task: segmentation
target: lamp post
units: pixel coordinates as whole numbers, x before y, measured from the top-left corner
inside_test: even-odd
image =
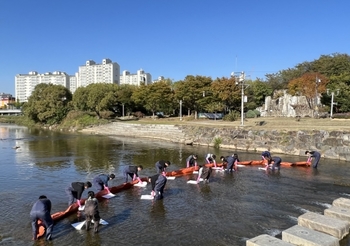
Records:
[[[338,104],[334,102],[334,96],[338,96],[339,94],[339,89],[336,89],[336,91],[330,91],[328,88],[327,90],[327,95],[331,95],[331,107],[330,118],[333,118],[333,105],[337,105]]]
[[[124,118],[124,103],[122,103],[122,115]]]
[[[180,107],[179,114],[180,121],[182,121],[182,100],[179,100]]]
[[[320,80],[316,74],[315,87],[315,110],[319,109],[318,108],[317,106],[318,102],[318,83],[322,82],[321,81],[321,78]]]
[[[243,70],[242,72],[241,72],[237,74],[233,72],[232,71],[231,76],[234,76],[236,85],[240,85],[241,87],[241,126],[244,126],[244,89],[247,88],[248,86],[245,87],[245,83],[244,85],[245,79],[245,74]]]

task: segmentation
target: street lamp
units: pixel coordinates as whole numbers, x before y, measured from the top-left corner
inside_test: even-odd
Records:
[[[320,80],[316,74],[315,87],[315,110],[317,110],[318,98],[318,84],[321,83],[321,78]]]
[[[339,95],[339,89],[336,89],[335,93],[334,91],[329,91],[331,90],[327,89],[327,95],[331,95],[331,107],[330,118],[333,118],[333,105],[337,105],[338,104],[334,102],[334,96],[337,96]],[[336,95],[335,94],[336,92]]]
[[[124,103],[122,103],[122,115],[124,118]]]
[[[244,126],[244,93],[244,89],[248,87],[244,84],[245,80],[245,74],[243,70],[242,72],[238,73],[236,73],[232,72],[231,75],[232,76],[235,78],[236,85],[241,85],[241,126]]]
[[[180,107],[179,114],[180,121],[182,121],[182,100],[179,100]]]

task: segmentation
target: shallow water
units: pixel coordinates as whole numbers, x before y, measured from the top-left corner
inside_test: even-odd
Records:
[[[185,182],[197,176],[188,176],[178,177],[174,180],[168,180],[165,192],[165,198],[161,201],[140,200],[141,194],[150,194],[150,187],[143,188],[135,187],[117,194],[114,198],[100,203],[100,216],[110,224],[100,227],[100,232],[96,235],[91,231],[77,231],[70,224],[83,219],[73,215],[57,223],[54,228],[53,241],[47,245],[212,245],[245,245],[246,240],[264,233],[279,237],[282,231],[296,224],[298,216],[308,211],[323,213],[324,209],[330,207],[333,200],[340,197],[350,197],[350,183],[348,179],[350,172],[350,163],[339,161],[322,159],[318,170],[303,167],[287,168],[282,167],[281,173],[267,173],[254,166],[241,167],[238,172],[230,174],[214,171],[209,184],[190,185]],[[0,224],[0,245],[46,245],[45,241],[32,242],[29,214],[32,205],[40,195],[46,194],[53,204],[53,213],[66,209],[68,200],[63,189],[71,182],[90,180],[98,173],[116,173],[116,178],[109,184],[115,186],[123,183],[121,168],[126,165],[144,165],[144,170],[139,174],[143,177],[155,174],[155,162],[161,159],[170,160],[172,164],[168,170],[176,170],[185,166],[185,160],[188,155],[195,153],[199,155],[199,162],[203,164],[205,154],[209,152],[214,153],[218,156],[232,154],[233,150],[215,149],[139,139],[132,139],[76,134],[65,134],[41,130],[35,130],[9,125],[0,125],[0,146],[1,152],[0,193],[2,200],[0,204],[1,217]],[[259,160],[260,153],[238,153],[241,160]],[[285,161],[305,161],[305,157],[278,155]],[[348,239],[344,239],[341,245],[348,245]]]

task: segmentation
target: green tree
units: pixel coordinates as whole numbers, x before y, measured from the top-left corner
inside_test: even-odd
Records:
[[[87,111],[95,112],[98,117],[102,119],[102,112],[107,111],[114,112],[113,106],[114,108],[117,104],[117,95],[118,85],[114,84],[106,83],[95,83],[89,85],[84,88],[78,88],[74,94],[73,99],[73,104],[75,109]]]
[[[154,118],[156,112],[162,109],[167,108],[171,105],[173,100],[172,95],[171,86],[164,81],[160,81],[149,85],[142,85],[137,88],[133,93],[132,98],[137,105],[141,105],[147,110],[151,111]]]
[[[214,97],[218,99],[218,101],[224,105],[230,110],[236,110],[240,109],[241,95],[240,85],[236,85],[236,82],[234,77],[227,78],[225,77],[221,77],[223,78],[218,78],[212,83],[211,88],[213,92]]]
[[[195,111],[195,116],[197,119],[197,111],[203,109],[206,104],[210,101],[213,96],[213,92],[211,90],[211,86],[212,80],[210,77],[202,76],[196,76],[188,75],[184,80],[176,82],[174,85],[175,91],[175,99],[183,101],[183,106],[187,108],[190,113],[190,109]]]
[[[72,99],[72,94],[68,89],[63,86],[59,85],[47,84],[43,83],[37,85],[31,95],[28,99],[28,102],[23,105],[23,112],[25,116],[37,123],[47,124],[51,125],[60,123],[65,117],[70,110],[69,103]]]
[[[267,96],[271,96],[273,91],[270,85],[267,83],[259,79],[255,80],[248,83],[249,86],[246,91],[248,96],[248,101],[246,107],[251,110],[263,105],[265,101],[265,97]]]

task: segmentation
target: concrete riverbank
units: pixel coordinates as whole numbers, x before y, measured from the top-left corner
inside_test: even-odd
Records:
[[[156,139],[186,144],[212,146],[218,146],[222,148],[232,149],[246,151],[253,151],[260,152],[265,150],[269,150],[273,153],[280,153],[293,155],[304,156],[305,150],[315,150],[320,152],[322,157],[326,158],[350,161],[350,131],[334,130],[268,130],[250,129],[235,127],[231,127],[212,125],[182,125],[160,124],[146,124],[118,122],[113,122],[106,125],[96,126],[81,130],[83,133],[133,137],[138,138],[145,138]]]
[[[324,246],[339,246],[341,240],[349,234],[350,222],[350,199],[343,198],[339,198],[334,200],[331,207],[324,210],[324,215],[311,212],[306,213],[298,217],[298,224],[286,230],[282,231],[282,239],[281,239],[265,234],[260,235],[246,241],[246,246],[262,246],[279,245],[283,246],[292,245],[315,246],[315,245]]]

